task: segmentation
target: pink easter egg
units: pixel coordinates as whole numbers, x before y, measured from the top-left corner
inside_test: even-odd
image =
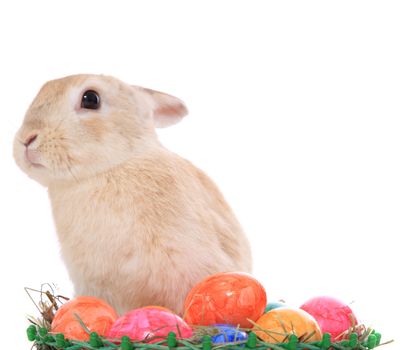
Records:
[[[314,317],[318,323],[323,333],[330,333],[333,341],[341,340],[344,333],[351,327],[358,324],[357,320],[350,307],[341,301],[335,298],[327,296],[319,296],[311,299],[304,303],[300,308]]]
[[[109,331],[107,337],[118,339],[124,336],[128,336],[131,340],[136,341],[148,340],[151,342],[156,342],[166,338],[169,332],[174,332],[178,338],[187,338],[191,337],[192,333],[191,327],[187,325],[185,321],[177,315],[166,309],[154,307],[146,307],[137,309],[131,311],[118,318]]]

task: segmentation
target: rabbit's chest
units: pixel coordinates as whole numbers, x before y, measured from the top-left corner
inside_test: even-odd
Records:
[[[62,253],[68,260],[71,255],[71,260],[86,267],[92,264],[104,265],[107,260],[119,260],[123,257],[132,256],[137,245],[137,235],[136,213],[127,202],[127,198],[119,198],[113,203],[92,191],[65,191],[64,193],[50,194],[54,218],[59,239],[61,244]]]
[[[120,252],[123,247],[137,247],[140,253],[157,246],[165,245],[171,241],[174,228],[178,233],[178,226],[186,227],[190,222],[178,213],[185,213],[190,210],[190,206],[178,205],[183,201],[168,198],[164,191],[159,191],[152,186],[147,191],[134,180],[131,190],[126,189],[116,181],[112,181],[96,186],[84,186],[72,187],[56,191],[49,191],[56,226],[63,250],[65,245],[71,249],[79,245],[83,249],[90,249],[103,252]],[[129,177],[128,182],[133,178]]]

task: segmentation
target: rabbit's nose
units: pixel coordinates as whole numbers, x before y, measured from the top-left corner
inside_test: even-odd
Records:
[[[29,145],[33,143],[37,138],[39,136],[36,134],[32,134],[34,135],[31,135],[27,138],[25,143],[23,144],[27,147],[29,147]]]

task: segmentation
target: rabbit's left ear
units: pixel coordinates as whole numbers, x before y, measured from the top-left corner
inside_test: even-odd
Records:
[[[141,89],[148,94],[152,99],[153,113],[154,123],[155,127],[160,128],[164,128],[170,126],[179,122],[182,118],[188,114],[188,110],[183,101],[171,95],[151,89],[143,88]]]

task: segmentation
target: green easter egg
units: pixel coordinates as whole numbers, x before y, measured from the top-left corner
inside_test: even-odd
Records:
[[[287,306],[285,303],[277,301],[273,302],[269,302],[266,307],[264,313],[266,313],[274,309]]]

